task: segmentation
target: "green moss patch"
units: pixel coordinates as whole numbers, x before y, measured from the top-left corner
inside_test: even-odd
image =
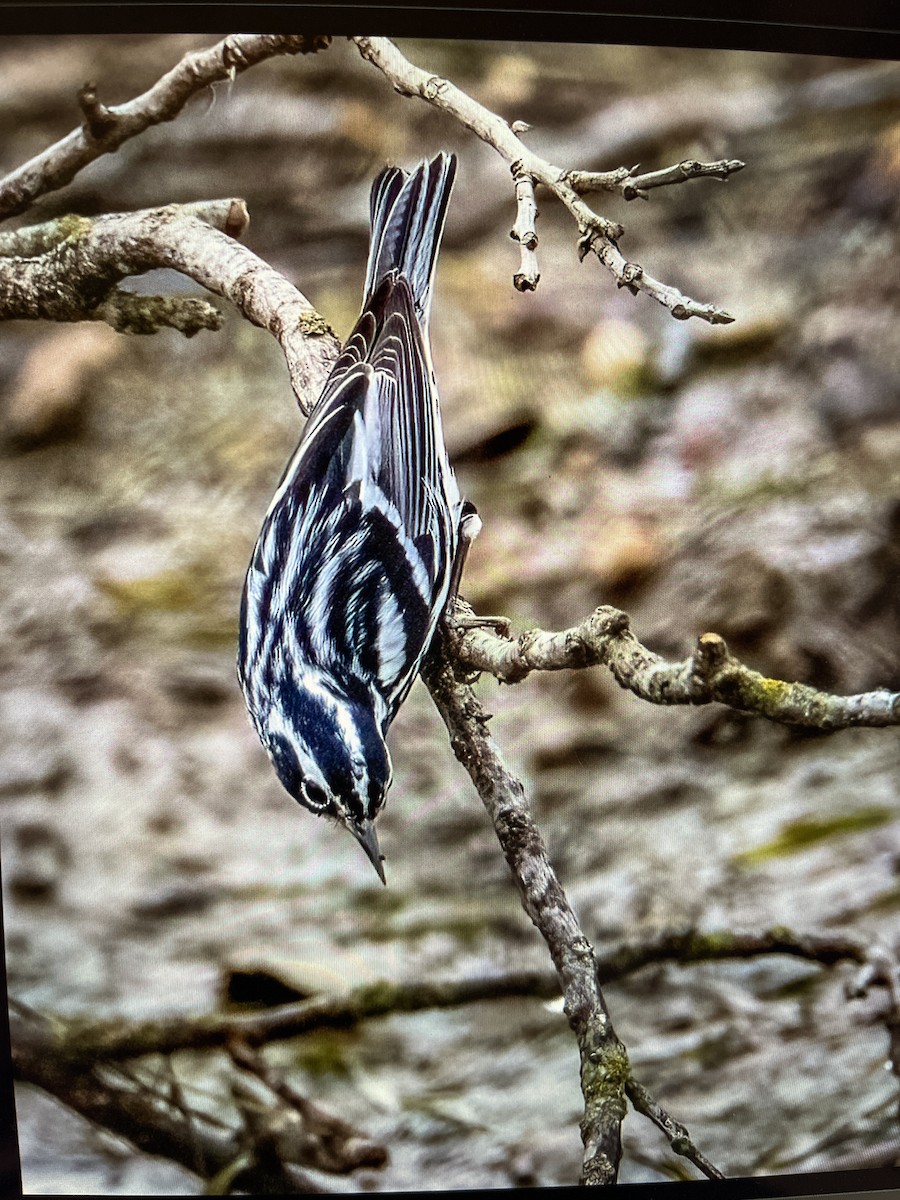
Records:
[[[768,842],[734,856],[733,861],[743,866],[754,866],[772,859],[792,855],[827,840],[881,826],[893,820],[896,815],[892,809],[874,805],[861,808],[853,812],[824,818],[804,817],[786,824],[775,838]]]

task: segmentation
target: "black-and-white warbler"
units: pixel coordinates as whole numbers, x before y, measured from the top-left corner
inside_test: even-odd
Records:
[[[475,513],[462,499],[446,453],[428,338],[432,278],[456,168],[456,157],[442,153],[409,175],[398,168],[383,169],[371,191],[371,241],[362,312],[324,387],[269,508],[247,574],[242,601],[238,672],[253,723],[286,791],[312,812],[336,818],[355,835],[384,882],[382,861],[373,822],[384,803],[393,772],[384,737],[418,671],[458,575],[468,537],[477,531]]]

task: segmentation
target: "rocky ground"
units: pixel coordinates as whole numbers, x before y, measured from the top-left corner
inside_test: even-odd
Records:
[[[252,213],[246,242],[296,282],[342,335],[356,316],[366,249],[368,184],[386,159],[408,164],[443,147],[461,154],[431,328],[452,458],[484,521],[463,588],[479,611],[508,613],[518,628],[573,625],[601,602],[626,607],[643,642],[675,658],[711,628],[758,670],[841,692],[900,686],[900,245],[900,67],[814,58],[623,48],[408,42],[403,49],[508,118],[530,121],[529,144],[558,164],[593,169],[729,156],[748,163],[732,180],[655,191],[649,204],[598,197],[597,208],[627,225],[622,251],[656,275],[736,315],[728,328],[674,321],[648,298],[617,291],[594,260],[578,265],[572,220],[545,197],[539,225],[542,281],[533,296],[515,293],[509,171],[493,152],[427,106],[398,97],[348,43],[313,58],[269,62],[192,103],[182,118],[129,143],[37,207],[29,219],[237,194]],[[220,333],[123,338],[104,327],[11,324],[0,330],[2,619],[0,623],[0,822],[9,991],[47,1013],[141,1017],[215,1008],[235,972],[263,971],[306,987],[461,976],[546,964],[545,950],[524,916],[483,809],[450,752],[428,695],[418,683],[393,727],[395,786],[379,826],[390,885],[385,892],[348,836],[300,811],[284,796],[248,723],[233,671],[240,582],[264,511],[301,426],[277,345],[231,313]],[[506,757],[525,777],[559,875],[597,947],[675,926],[841,930],[896,942],[900,891],[900,744],[895,730],[805,736],[719,709],[652,709],[596,671],[480,686]],[[727,1174],[788,1172],[892,1163],[900,1154],[896,1095],[877,995],[847,1000],[850,971],[767,957],[754,962],[652,967],[607,991],[612,1014],[641,1078]],[[578,1179],[580,1098],[575,1047],[558,1006],[524,999],[372,1021],[360,1030],[286,1043],[273,1055],[309,1093],[390,1147],[390,1165],[347,1182],[363,1190],[569,1183]],[[8,170],[78,123],[74,92],[89,77],[109,104],[135,95],[203,38],[10,39],[0,45],[0,171]],[[142,1156],[23,1085],[17,1100],[27,1190],[199,1193],[196,1176]],[[691,1173],[645,1121],[628,1115],[622,1180],[662,1180]],[[225,1061],[181,1055],[177,1068],[197,1088],[221,1088]],[[136,282],[143,289],[187,286],[171,277]]]

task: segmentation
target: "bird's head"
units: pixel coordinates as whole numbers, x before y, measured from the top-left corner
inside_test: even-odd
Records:
[[[373,821],[382,808],[393,775],[386,743],[370,706],[342,695],[320,678],[312,675],[295,680],[267,716],[263,740],[280,781],[288,793],[311,812],[336,819],[354,834],[384,883],[385,877]]]

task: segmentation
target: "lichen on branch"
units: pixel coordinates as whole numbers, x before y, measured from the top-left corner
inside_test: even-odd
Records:
[[[883,689],[849,696],[832,695],[806,685],[768,678],[735,658],[720,635],[707,632],[700,637],[691,656],[680,662],[669,662],[643,645],[632,632],[628,614],[609,606],[600,606],[579,625],[556,633],[533,628],[516,639],[477,625],[469,607],[458,601],[456,612],[448,623],[453,651],[461,666],[491,674],[504,683],[518,683],[534,671],[551,671],[605,666],[621,686],[647,702],[662,705],[703,705],[716,702],[784,724],[834,730],[857,726],[876,727],[900,725],[900,694]]]
[[[183,273],[208,290],[234,303],[248,320],[274,334],[283,350],[296,396],[304,412],[309,411],[339,350],[335,336],[310,303],[287,279],[235,240],[247,225],[246,208],[241,200],[228,199],[88,218],[67,216],[46,224],[4,235],[0,243],[0,319],[41,319],[58,321],[107,320],[116,327],[150,333],[155,321],[191,333],[216,326],[212,306],[204,301],[139,297],[125,299],[116,286],[126,278],[164,267]]]

